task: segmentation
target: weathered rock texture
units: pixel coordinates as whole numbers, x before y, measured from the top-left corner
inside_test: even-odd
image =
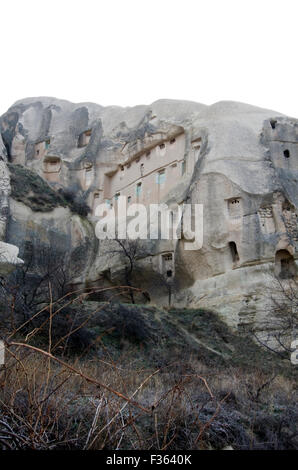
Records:
[[[14,186],[22,185],[20,178],[14,183],[7,234],[7,240],[22,248],[24,242],[37,236],[45,242],[66,250],[74,260],[73,283],[89,287],[120,282],[124,261],[111,247],[109,242],[99,242],[94,235],[95,207],[103,201],[115,205],[119,194],[126,196],[128,202],[181,204],[185,202],[204,204],[204,241],[201,250],[184,251],[183,240],[143,242],[142,255],[138,261],[137,282],[148,294],[152,302],[166,306],[171,285],[171,301],[178,306],[199,306],[215,309],[232,327],[243,329],[262,324],[264,317],[264,289],[273,272],[283,279],[297,276],[297,239],[298,121],[275,112],[236,102],[221,102],[208,106],[196,103],[162,99],[149,106],[138,106],[133,108],[105,107],[89,103],[76,104],[52,98],[31,98],[16,102],[0,120],[1,133],[12,175],[19,164],[27,168],[26,180],[32,184],[25,194]],[[41,184],[34,180],[36,173],[55,190],[56,197],[41,202],[36,193]],[[83,207],[85,202],[91,209],[89,215],[79,210],[75,213],[74,207]]]
[[[0,275],[8,274],[16,266],[24,262],[18,257],[19,250],[16,246],[3,242],[6,236],[6,231],[7,219],[9,211],[10,182],[9,173],[6,162],[6,150],[0,135]]]

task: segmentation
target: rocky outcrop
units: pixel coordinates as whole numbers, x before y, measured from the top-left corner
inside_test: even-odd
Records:
[[[0,242],[0,274],[4,276],[8,274],[18,266],[23,264],[23,260],[18,257],[19,252],[19,248],[11,244],[3,243],[5,242]]]
[[[6,229],[9,210],[10,182],[9,173],[6,162],[6,150],[0,135],[0,275],[5,275],[12,271],[17,266],[24,263],[18,256],[19,250],[16,246],[4,242],[6,235]]]
[[[61,199],[56,203],[49,195],[46,203],[38,201],[37,187],[31,176],[26,198],[21,191],[12,191],[20,196],[11,200],[11,212],[7,240],[21,247],[25,240],[41,237],[45,243],[61,247],[77,260],[72,271],[74,284],[87,287],[120,283],[125,259],[106,242],[97,240],[94,231],[96,206],[102,202],[115,207],[120,194],[126,197],[128,205],[134,202],[151,203],[167,203],[171,208],[184,203],[204,204],[204,229],[203,246],[196,250],[184,250],[184,240],[145,240],[136,263],[135,280],[153,302],[166,305],[170,296],[176,306],[200,306],[218,311],[225,320],[236,329],[243,330],[262,325],[265,305],[264,291],[274,273],[281,279],[297,277],[297,239],[298,121],[273,111],[235,102],[221,102],[208,106],[196,103],[162,99],[149,106],[138,106],[133,108],[105,107],[90,103],[75,104],[52,98],[32,98],[16,102],[0,120],[0,126],[4,149],[12,166],[21,165],[40,177]],[[86,206],[90,214],[80,210]]]

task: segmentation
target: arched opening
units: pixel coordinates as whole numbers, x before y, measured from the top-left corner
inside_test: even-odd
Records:
[[[279,278],[284,279],[290,279],[296,276],[296,267],[295,263],[294,258],[287,250],[280,250],[276,252],[275,259],[275,273]]]
[[[85,169],[85,189],[88,189],[92,182],[93,178],[93,170],[91,165],[90,167],[86,168]]]
[[[277,121],[272,119],[271,121],[270,119],[270,124],[272,129],[275,129],[276,127]]]
[[[99,192],[95,192],[93,196],[93,200],[92,205],[93,215],[96,215],[96,207],[99,205],[100,201],[100,194]]]
[[[241,217],[242,213],[242,205],[241,198],[233,198],[228,200],[228,212],[230,217],[235,218]]]
[[[90,141],[92,132],[92,129],[90,129],[83,132],[79,135],[78,142],[78,148],[80,148],[84,147],[88,145]]]
[[[61,166],[62,162],[60,157],[52,156],[48,156],[44,161],[43,166],[43,170],[45,179],[51,182],[59,182],[59,175],[61,170]]]
[[[239,255],[237,248],[236,242],[232,241],[230,243],[229,241],[229,246],[232,259],[233,265],[236,265],[239,261],[240,260]]]
[[[290,151],[287,149],[285,149],[283,153],[284,153],[284,157],[286,158],[290,158]]]

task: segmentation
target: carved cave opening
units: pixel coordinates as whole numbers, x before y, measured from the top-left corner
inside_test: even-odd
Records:
[[[277,121],[272,119],[271,121],[270,119],[270,124],[272,129],[275,129],[276,127]]]
[[[294,258],[287,250],[280,250],[276,252],[275,259],[275,272],[277,276],[281,279],[290,279],[296,276],[296,267],[295,263]]]
[[[230,241],[232,242],[229,242],[229,246],[232,259],[234,265],[238,263],[240,259],[239,257],[239,253],[238,252],[236,243],[234,241]]]
[[[285,149],[283,153],[285,158],[290,158],[290,151],[287,149]]]

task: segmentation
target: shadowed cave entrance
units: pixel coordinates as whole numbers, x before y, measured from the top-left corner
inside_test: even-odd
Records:
[[[229,241],[229,246],[231,257],[232,257],[233,267],[237,266],[237,264],[239,261],[240,260],[239,255],[237,248],[236,242],[232,241],[230,243]]]
[[[290,279],[295,277],[296,273],[296,267],[295,263],[294,258],[287,250],[280,250],[276,252],[275,259],[275,273],[279,278],[284,279]]]

